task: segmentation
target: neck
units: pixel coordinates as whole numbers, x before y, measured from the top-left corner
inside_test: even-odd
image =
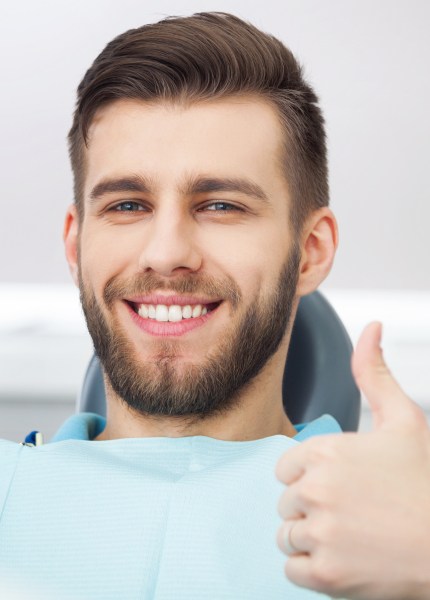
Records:
[[[165,417],[143,416],[114,402],[109,405],[106,429],[94,440],[98,441],[128,438],[159,437],[169,437],[206,436],[227,441],[248,441],[276,435],[284,435],[292,438],[297,432],[285,413],[280,402],[279,410],[274,410],[273,401],[266,412],[254,413],[254,418],[247,418],[244,410],[237,410],[226,415],[202,420],[186,419],[182,417]]]
[[[206,436],[227,441],[248,441],[276,435],[294,436],[297,432],[285,413],[283,406],[281,385],[275,386],[273,381],[283,381],[272,372],[266,372],[263,377],[257,378],[237,400],[233,408],[224,414],[204,418],[196,417],[172,417],[143,415],[132,409],[115,394],[107,380],[105,380],[107,400],[107,422],[105,430],[95,439],[99,441],[126,438]]]

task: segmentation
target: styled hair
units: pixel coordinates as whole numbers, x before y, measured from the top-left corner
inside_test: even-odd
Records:
[[[291,52],[279,40],[231,14],[220,12],[203,12],[187,17],[172,17],[125,32],[111,41],[100,54],[86,73],[78,88],[76,109],[68,139],[71,162],[74,178],[74,195],[79,214],[83,216],[83,189],[85,177],[85,149],[88,143],[88,131],[95,113],[100,107],[121,99],[134,99],[151,102],[159,100],[186,103],[244,95],[256,97],[271,103],[278,114],[285,141],[282,161],[289,191],[292,199],[291,224],[294,231],[298,234],[310,212],[328,204],[329,198],[324,120],[314,90],[303,78],[301,67]]]

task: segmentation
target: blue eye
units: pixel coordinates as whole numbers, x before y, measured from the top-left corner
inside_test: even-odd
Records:
[[[211,204],[210,204],[205,207],[205,210],[216,211],[223,211],[221,212],[234,211],[241,210],[240,208],[234,205],[230,204],[226,202],[215,202]]]
[[[118,204],[113,207],[112,206],[112,210],[119,212],[130,212],[139,211],[143,210],[143,208],[139,203],[131,201],[126,201]]]

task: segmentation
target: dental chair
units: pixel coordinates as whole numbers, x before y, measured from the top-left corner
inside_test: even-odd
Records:
[[[360,415],[360,393],[353,379],[350,366],[352,346],[349,336],[335,311],[320,292],[315,292],[301,299],[293,328],[290,347],[286,362],[283,380],[283,399],[285,411],[293,424],[309,422],[325,414],[330,414],[337,420],[343,431],[357,431]],[[106,416],[105,391],[99,359],[94,354],[88,366],[77,402],[77,412],[91,412]]]

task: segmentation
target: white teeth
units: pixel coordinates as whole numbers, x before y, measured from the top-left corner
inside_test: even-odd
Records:
[[[197,305],[193,307],[192,312],[192,317],[195,318],[201,316],[202,308],[202,306],[201,305]]]
[[[155,311],[155,319],[158,321],[163,322],[167,322],[169,319],[169,311],[167,306],[163,305],[157,305]]]
[[[178,322],[182,320],[183,316],[183,314],[180,306],[176,305],[170,305],[168,311],[168,318],[169,322]]]
[[[182,317],[185,319],[191,318],[192,316],[192,309],[190,305],[187,305],[182,308]]]
[[[148,308],[147,306],[142,304],[139,308],[138,311],[138,313],[141,317],[146,318],[147,318],[149,313]]]
[[[160,304],[154,305],[139,304],[137,311],[140,317],[147,319],[153,319],[160,322],[178,322],[184,319],[197,318],[206,315],[208,311],[207,307],[199,304],[194,306],[188,305],[183,306],[175,305],[171,305],[169,306]]]

